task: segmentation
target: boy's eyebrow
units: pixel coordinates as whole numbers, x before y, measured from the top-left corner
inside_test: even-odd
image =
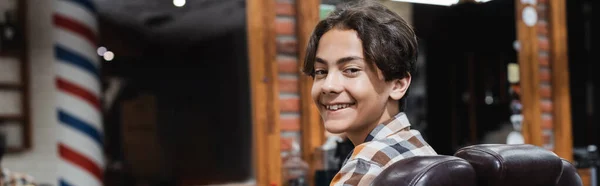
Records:
[[[322,59],[323,58],[316,57],[315,62],[325,64],[327,64],[326,60]]]
[[[358,60],[363,60],[363,58],[356,56],[347,56],[349,57],[344,57],[337,60],[336,64],[338,65],[346,63],[351,61]]]
[[[347,56],[349,57],[344,57],[337,60],[336,64],[338,65],[342,64],[355,60],[364,60],[363,58],[356,56]],[[317,57],[315,58],[315,62],[325,64],[327,64],[327,61],[321,58]]]

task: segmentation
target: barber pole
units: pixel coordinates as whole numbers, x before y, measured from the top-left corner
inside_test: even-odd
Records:
[[[96,10],[92,0],[55,0],[53,18],[55,41],[54,45],[56,77],[55,81],[57,90],[57,116],[59,125],[58,138],[58,153],[60,161],[58,172],[58,186],[103,186],[103,172],[105,164],[103,154],[103,138],[102,119],[100,99],[101,92],[100,73],[100,60],[96,53],[97,43],[97,29]]]

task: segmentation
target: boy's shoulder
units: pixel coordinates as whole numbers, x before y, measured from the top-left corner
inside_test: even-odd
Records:
[[[358,160],[364,160],[372,163],[384,168],[400,160],[414,156],[431,155],[435,155],[437,154],[431,147],[422,137],[419,131],[415,130],[411,130],[407,128],[385,138],[369,141],[356,146],[351,156],[347,161]]]

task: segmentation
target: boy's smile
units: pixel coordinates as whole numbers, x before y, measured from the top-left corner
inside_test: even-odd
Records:
[[[333,118],[335,118],[337,116],[342,116],[344,115],[339,113],[342,113],[345,111],[349,111],[350,109],[354,109],[356,108],[352,108],[356,105],[354,102],[350,102],[344,103],[339,102],[337,103],[326,103],[321,105],[321,107],[325,108],[326,112],[330,119]]]
[[[348,30],[332,29],[324,34],[320,39],[316,53],[316,59],[314,65],[314,80],[311,92],[312,97],[318,108],[326,129],[333,133],[347,133],[349,137],[354,136],[364,137],[378,124],[389,119],[399,112],[398,101],[402,96],[390,96],[397,88],[397,80],[386,81],[382,73],[374,63],[368,63],[364,57],[362,43],[355,30]]]
[[[335,111],[347,108],[354,105],[354,103],[334,103],[330,104],[324,104],[325,108],[330,111]]]

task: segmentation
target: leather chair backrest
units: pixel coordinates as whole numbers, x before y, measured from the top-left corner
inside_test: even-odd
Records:
[[[563,161],[554,153],[540,147],[525,144],[525,145],[486,144],[484,145],[476,145],[463,148],[456,152],[455,156],[463,159],[467,161],[472,165],[476,172],[478,185],[483,186],[556,186],[563,173]],[[575,176],[571,173],[568,173],[564,176]],[[566,184],[572,186],[576,185]]]
[[[583,186],[583,184],[581,178],[578,174],[576,168],[569,162],[568,161],[563,159],[562,161],[563,165],[562,173],[558,183],[557,186]]]
[[[475,175],[475,171],[469,162],[459,158],[450,156],[443,156],[417,156],[401,160],[389,166],[373,181],[372,185],[379,186],[476,186]]]

